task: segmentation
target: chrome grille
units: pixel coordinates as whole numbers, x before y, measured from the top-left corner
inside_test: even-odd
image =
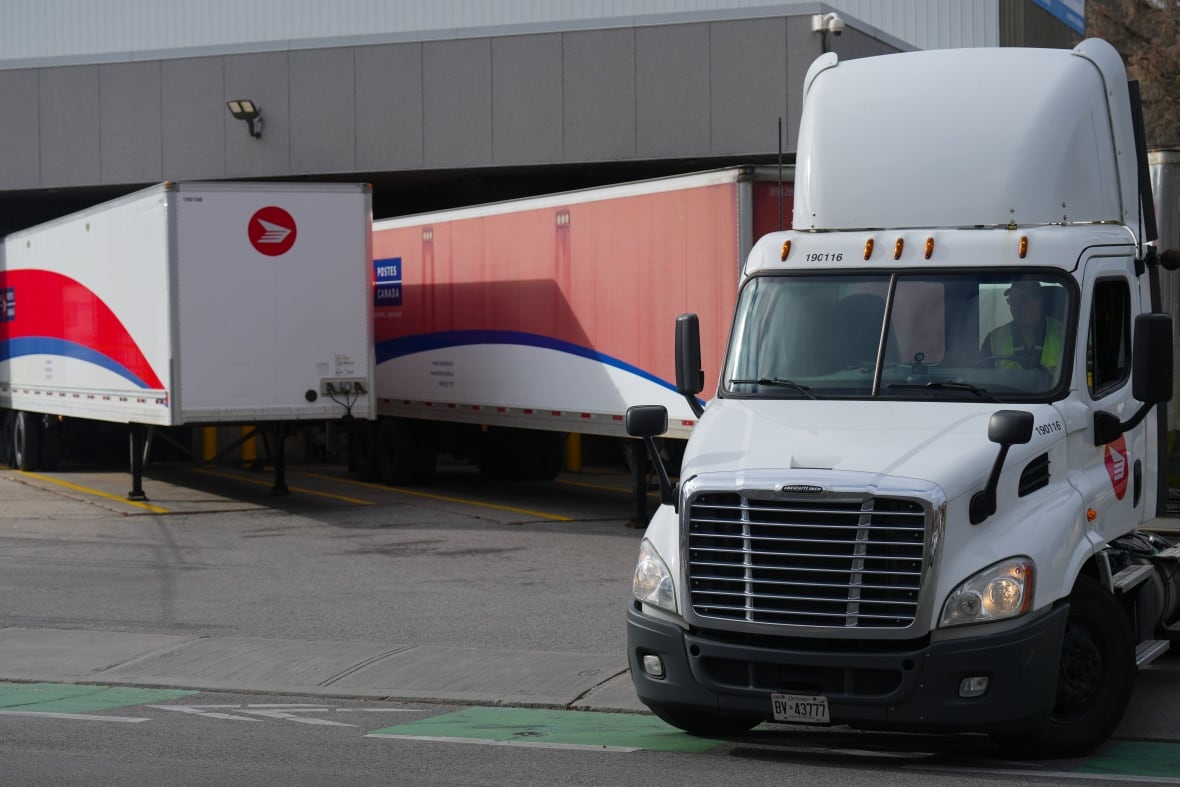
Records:
[[[691,499],[687,541],[690,601],[693,612],[699,617],[770,624],[827,627],[902,628],[911,625],[915,618],[924,562],[926,521],[923,507],[914,500],[880,497],[852,501],[755,499],[735,493],[702,493]]]

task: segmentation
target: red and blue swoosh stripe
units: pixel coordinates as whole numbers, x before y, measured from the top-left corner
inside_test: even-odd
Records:
[[[12,290],[15,302],[14,319],[0,322],[0,361],[28,355],[43,354],[73,358],[94,364],[121,376],[140,388],[162,391],[164,386],[136,342],[110,307],[88,288],[72,278],[53,272],[35,269],[0,271],[0,291]]]

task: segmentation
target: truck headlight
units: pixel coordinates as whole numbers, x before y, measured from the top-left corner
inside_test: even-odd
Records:
[[[1026,557],[1016,557],[999,562],[970,577],[950,593],[943,607],[940,623],[942,627],[1001,620],[1022,615],[1031,609],[1035,575],[1035,568],[1032,560]]]
[[[639,601],[676,613],[678,612],[673,576],[665,563],[649,540],[644,539],[641,544],[633,579],[633,594]]]

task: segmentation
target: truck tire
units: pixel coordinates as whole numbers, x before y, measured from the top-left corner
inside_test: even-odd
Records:
[[[1027,757],[1055,757],[1078,756],[1089,752],[1105,741],[1118,725],[1127,707],[1135,674],[1134,641],[1126,614],[1113,595],[1093,579],[1084,576],[1079,578],[1069,599],[1070,607],[1060,660],[1056,703],[1049,722],[1044,728],[1024,735],[994,735],[993,739],[1006,749]]]
[[[703,737],[725,737],[744,734],[764,720],[760,717],[729,715],[711,711],[655,706],[649,706],[651,711],[659,718],[665,722],[692,735]]]
[[[11,431],[12,439],[12,466],[16,469],[24,471],[34,471],[40,469],[40,448],[42,428],[41,427],[42,419],[41,415],[19,410],[14,415],[13,427]]]

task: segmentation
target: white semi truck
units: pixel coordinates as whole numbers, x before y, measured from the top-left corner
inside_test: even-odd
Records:
[[[668,723],[699,734],[737,733],[764,721],[906,730],[985,732],[1012,749],[1042,757],[1088,751],[1106,739],[1124,714],[1135,674],[1168,648],[1180,601],[1178,550],[1163,536],[1168,442],[1163,407],[1173,388],[1172,321],[1160,308],[1162,261],[1174,268],[1174,253],[1156,254],[1149,178],[1135,96],[1116,50],[1101,40],[1087,40],[1070,50],[988,49],[915,52],[843,62],[825,53],[808,70],[796,161],[793,229],[760,238],[745,265],[719,385],[689,440],[675,488],[662,473],[662,501],[642,540],[627,616],[629,664],[639,698]],[[676,327],[677,390],[694,401],[703,388],[694,315],[683,315]],[[654,404],[630,409],[627,429],[648,442],[664,430],[665,411]]]
[[[158,427],[239,425],[264,427],[274,439],[275,492],[285,492],[282,440],[292,423],[343,418],[370,419],[375,366],[369,294],[371,189],[367,184],[189,183],[166,182],[6,237],[0,262],[0,412],[4,429],[4,453],[10,465],[23,470],[53,469],[61,455],[63,432],[97,421],[131,426],[133,498],[142,498],[142,462],[150,432]]]

